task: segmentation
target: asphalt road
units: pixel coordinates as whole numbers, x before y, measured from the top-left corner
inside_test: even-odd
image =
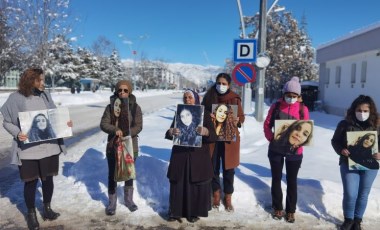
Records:
[[[100,130],[99,126],[101,117],[108,103],[96,103],[98,104],[79,105],[69,106],[70,117],[73,122],[73,137],[65,139],[65,143],[69,146],[72,144],[81,140],[81,138],[92,134]],[[172,93],[174,94],[162,95],[158,95],[146,97],[137,98],[137,101],[141,108],[144,115],[151,113],[171,105],[174,105],[181,102],[182,93]],[[5,166],[9,164],[10,160],[10,149],[12,141],[11,135],[0,125],[0,169]],[[2,122],[3,118],[0,113],[0,119]]]

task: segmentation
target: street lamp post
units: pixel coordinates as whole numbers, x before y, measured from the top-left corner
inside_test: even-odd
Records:
[[[244,113],[247,114],[251,112],[251,105],[252,95],[252,91],[249,84],[248,83],[243,86],[242,87],[242,104]],[[239,11],[240,18],[242,31],[242,35],[243,39],[246,39],[245,26],[242,10],[240,2],[240,0],[237,0],[238,7]]]
[[[259,76],[255,94],[255,116],[256,120],[260,122],[263,121],[263,114],[264,94],[264,90],[265,72],[265,68],[260,68],[258,75]],[[267,0],[260,0],[260,10],[259,31],[259,36],[258,45],[259,53],[264,53],[266,48],[266,20],[267,14],[266,10],[267,4]]]

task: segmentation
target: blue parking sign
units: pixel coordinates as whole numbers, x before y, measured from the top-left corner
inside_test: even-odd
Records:
[[[234,62],[256,62],[257,48],[257,40],[255,39],[235,39],[234,42]]]

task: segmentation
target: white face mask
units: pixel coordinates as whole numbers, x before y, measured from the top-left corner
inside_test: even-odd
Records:
[[[356,112],[355,114],[357,119],[360,121],[366,121],[369,117],[370,116],[369,112],[362,112],[364,113],[360,112]]]
[[[293,103],[297,102],[298,98],[286,97],[285,96],[285,100],[287,104],[295,104]]]
[[[220,84],[216,85],[216,90],[219,92],[217,93],[224,94],[227,92],[228,88],[228,86],[226,85],[218,85]]]

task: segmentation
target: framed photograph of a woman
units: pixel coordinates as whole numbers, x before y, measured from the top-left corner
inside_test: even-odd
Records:
[[[211,114],[217,136],[218,136],[217,141],[235,141],[236,139],[236,126],[234,121],[237,116],[237,105],[221,104],[213,104],[212,107],[212,114]]]
[[[297,151],[300,146],[308,146],[312,145],[313,130],[314,124],[312,120],[275,120],[274,133],[274,139],[272,144],[271,142],[271,150],[288,155],[297,154]]]
[[[67,122],[70,120],[69,113],[67,108],[58,108],[56,109],[43,110],[23,112],[19,112],[19,117],[21,129],[22,132],[28,134],[28,139],[23,143],[29,143],[65,137],[72,136],[72,128],[67,126]]]
[[[187,146],[196,147],[202,147],[202,136],[195,131],[198,126],[203,126],[203,121],[204,105],[192,105],[178,104],[176,113],[175,120],[174,128],[178,128],[180,131],[179,135],[175,136],[173,139],[173,145]]]
[[[352,131],[347,133],[347,142],[348,140],[347,148],[350,153],[349,156],[349,170],[364,170],[379,169],[379,162],[373,158],[373,154],[378,152],[378,135],[377,131]]]

